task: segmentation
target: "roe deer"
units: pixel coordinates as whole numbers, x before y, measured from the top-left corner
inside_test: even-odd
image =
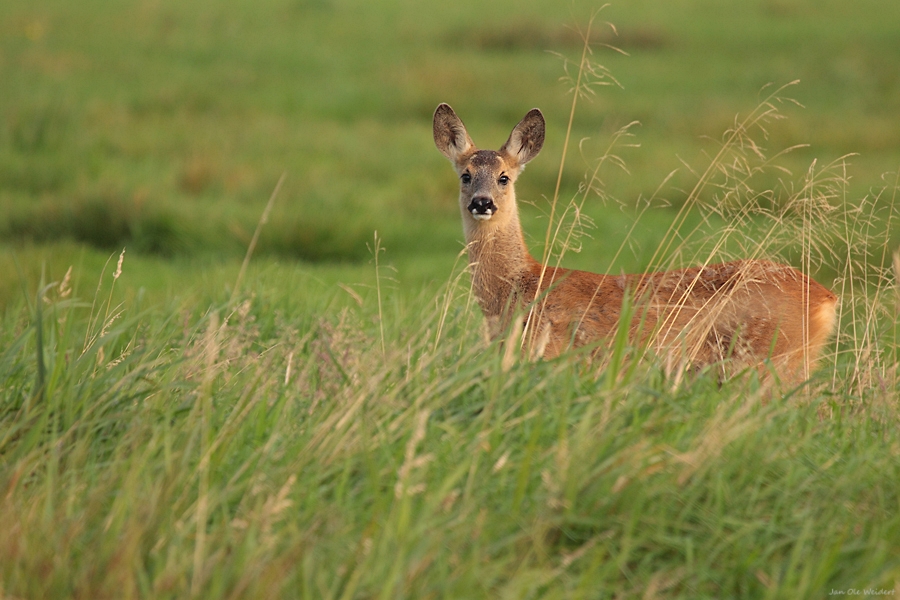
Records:
[[[759,368],[770,358],[779,376],[788,380],[807,379],[834,326],[836,295],[794,268],[764,260],[744,260],[650,274],[609,275],[545,266],[536,261],[527,249],[519,219],[513,183],[526,164],[538,154],[544,142],[545,122],[539,109],[530,110],[498,151],[476,149],[463,124],[448,104],[440,104],[434,113],[433,132],[436,147],[452,162],[460,178],[460,205],[475,296],[487,320],[491,336],[495,338],[519,319],[530,337],[532,355],[549,359],[572,347],[598,344],[616,333],[624,301],[629,297],[634,301],[633,317],[628,325],[632,341],[656,349],[669,367],[697,369],[712,364]]]

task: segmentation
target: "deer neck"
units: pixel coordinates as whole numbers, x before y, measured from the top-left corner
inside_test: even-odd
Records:
[[[517,212],[515,211],[504,219],[476,222],[464,214],[465,231],[474,293],[485,315],[489,317],[499,316],[517,304],[531,300],[522,297],[521,283],[524,275],[534,261],[527,249]]]

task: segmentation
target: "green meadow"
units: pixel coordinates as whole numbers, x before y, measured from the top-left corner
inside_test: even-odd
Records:
[[[900,4],[893,0],[628,1],[608,5],[544,0],[426,3],[408,0],[40,1],[0,3],[0,598],[748,598],[886,597],[900,594],[900,285]],[[577,354],[534,363],[485,338],[483,318],[470,292],[454,174],[432,142],[431,116],[439,102],[450,102],[479,146],[497,149],[529,108],[540,107],[547,119],[548,141],[516,185],[531,253],[568,267],[610,272],[671,268],[740,257],[764,257],[796,265],[841,295],[837,333],[812,379],[794,388],[749,371],[721,383],[713,372],[671,373],[660,358],[617,338],[595,363]]]

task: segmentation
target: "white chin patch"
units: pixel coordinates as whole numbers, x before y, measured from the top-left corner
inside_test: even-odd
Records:
[[[492,213],[480,213],[472,212],[472,217],[477,220],[488,220],[492,217]]]

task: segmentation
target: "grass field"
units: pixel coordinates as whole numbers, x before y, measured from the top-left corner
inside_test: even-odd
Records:
[[[538,0],[440,4],[327,0],[71,2],[0,3],[0,593],[0,598],[817,598],[836,595],[888,596],[900,593],[900,375],[898,369],[900,150],[900,4],[890,1],[627,2],[606,6]],[[566,266],[616,272],[684,265],[734,256],[762,256],[792,262],[833,287],[841,295],[840,328],[818,374],[799,389],[786,389],[748,373],[721,384],[711,375],[672,379],[652,356],[619,342],[595,365],[575,356],[537,363],[518,360],[484,339],[482,318],[468,290],[454,175],[431,141],[431,113],[441,100],[453,104],[478,143],[496,149],[529,107],[540,106],[548,121],[548,143],[517,185],[531,251],[540,256],[558,172],[563,172],[556,217],[577,236],[548,250]],[[582,37],[593,14],[591,70],[581,61]],[[241,265],[257,227],[262,232],[245,272]],[[580,96],[573,113],[571,87],[581,73]],[[568,160],[559,166],[569,127]]]

